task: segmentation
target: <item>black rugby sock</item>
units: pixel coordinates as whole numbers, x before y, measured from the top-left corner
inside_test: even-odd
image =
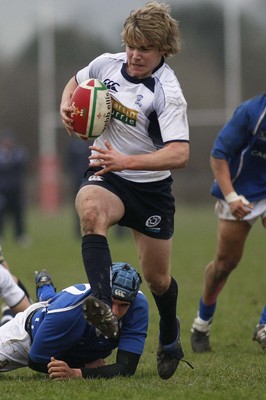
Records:
[[[111,307],[111,295],[112,297],[111,288],[111,268],[112,262],[108,244],[105,236],[96,234],[85,235],[82,239],[82,253],[83,261],[87,276],[92,289],[92,295],[102,300]]]
[[[159,312],[160,318],[160,342],[164,345],[173,343],[176,339],[178,334],[177,329],[176,308],[178,293],[178,287],[177,283],[173,277],[171,277],[171,282],[169,287],[167,291],[161,296],[155,295],[157,294],[152,293]]]

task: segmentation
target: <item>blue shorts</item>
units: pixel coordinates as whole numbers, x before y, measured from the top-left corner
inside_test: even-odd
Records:
[[[105,174],[99,177],[95,177],[94,173],[100,169],[94,168],[89,168],[85,173],[81,186],[92,185],[97,185],[103,187],[118,196],[124,204],[125,210],[125,214],[117,224],[128,227],[153,238],[164,239],[168,239],[172,237],[174,232],[175,200],[172,194],[172,176],[161,181],[142,183],[133,182],[122,178],[116,174],[111,172]]]

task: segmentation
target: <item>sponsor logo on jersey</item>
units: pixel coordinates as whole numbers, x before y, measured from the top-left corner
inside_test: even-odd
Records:
[[[254,149],[251,153],[252,156],[258,157],[262,158],[266,160],[266,153],[261,151],[255,150]]]
[[[137,119],[138,113],[137,111],[126,107],[118,101],[114,99],[112,99],[112,118],[116,119],[128,125],[135,126],[136,126]]]
[[[105,180],[103,178],[99,176],[91,175],[88,179],[89,182],[101,181]]]
[[[105,79],[103,83],[105,84],[108,89],[109,90],[114,92],[118,92],[118,89],[117,91],[116,86],[119,86],[120,87],[119,83],[113,81],[109,79]]]

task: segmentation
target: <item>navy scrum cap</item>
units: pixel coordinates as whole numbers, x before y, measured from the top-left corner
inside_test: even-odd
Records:
[[[138,272],[129,264],[124,262],[117,262],[112,264],[112,297],[121,300],[128,302],[132,302],[136,296],[138,292],[140,285],[142,281],[140,276]]]

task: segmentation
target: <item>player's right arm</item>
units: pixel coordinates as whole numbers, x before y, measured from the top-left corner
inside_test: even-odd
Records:
[[[225,198],[230,192],[234,191],[234,188],[231,180],[229,166],[227,160],[223,159],[216,158],[212,156],[210,158],[210,163],[213,174]]]
[[[73,134],[73,127],[72,125],[73,121],[71,117],[70,118],[70,114],[72,110],[70,103],[71,98],[74,91],[78,85],[76,81],[75,77],[72,77],[66,85],[63,91],[61,100],[60,109],[60,114],[63,124],[71,137]]]

